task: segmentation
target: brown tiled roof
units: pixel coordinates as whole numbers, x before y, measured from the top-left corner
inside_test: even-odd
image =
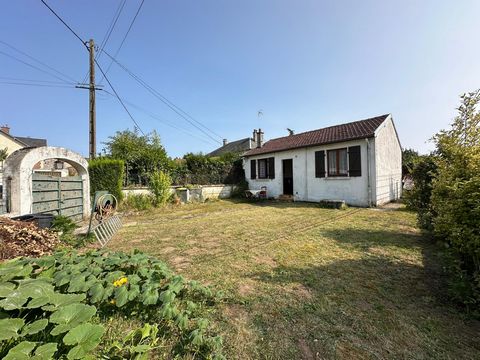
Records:
[[[270,140],[265,143],[261,148],[253,148],[244,155],[249,156],[268,153],[288,150],[298,148],[334,143],[363,138],[373,137],[376,130],[380,125],[389,115],[389,114],[379,116],[367,119],[339,125],[324,128]]]

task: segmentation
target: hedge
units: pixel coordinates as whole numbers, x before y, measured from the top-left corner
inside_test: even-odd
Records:
[[[120,202],[123,197],[122,191],[122,187],[124,175],[124,161],[120,160],[105,158],[98,158],[89,161],[90,189],[92,196],[97,191],[105,190],[114,195]]]

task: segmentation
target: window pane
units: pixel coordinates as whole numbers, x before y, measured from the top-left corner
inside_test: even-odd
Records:
[[[259,178],[266,178],[266,160],[262,159],[263,160],[259,160],[258,165],[259,163]]]
[[[347,150],[345,149],[340,149],[342,150],[338,150],[339,160],[339,175],[346,175],[348,174],[347,161]]]
[[[328,151],[328,171],[329,175],[336,175],[337,170],[336,169],[336,151]]]

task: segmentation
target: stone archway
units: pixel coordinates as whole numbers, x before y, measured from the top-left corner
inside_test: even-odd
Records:
[[[83,216],[86,217],[90,215],[90,192],[88,170],[88,162],[79,154],[65,148],[44,146],[46,147],[28,148],[23,148],[12,153],[6,160],[4,164],[3,182],[4,186],[4,192],[7,196],[7,201],[10,207],[9,212],[18,215],[28,214],[32,212],[33,195],[32,188],[32,181],[33,167],[40,161],[51,159],[56,159],[68,163],[75,169],[82,180],[83,188]]]

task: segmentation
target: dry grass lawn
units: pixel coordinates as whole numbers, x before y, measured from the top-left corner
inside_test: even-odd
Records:
[[[415,226],[415,215],[402,209],[389,211],[351,208],[344,210],[321,209],[314,204],[296,203],[242,203],[231,201],[220,201],[201,204],[192,204],[130,216],[124,219],[124,226],[107,247],[117,250],[139,249],[164,260],[187,278],[198,280],[224,292],[226,301],[220,304],[212,315],[216,329],[224,338],[227,358],[246,359],[350,359],[354,358],[471,359],[480,357],[480,324],[464,315],[446,300],[441,258],[435,246],[422,236]]]

